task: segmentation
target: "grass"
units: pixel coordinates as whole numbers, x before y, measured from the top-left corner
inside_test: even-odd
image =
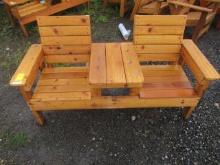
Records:
[[[24,147],[28,144],[28,137],[26,133],[24,132],[8,133],[9,132],[5,133],[1,138],[2,140],[1,144],[2,143],[5,148],[14,149],[18,149]]]

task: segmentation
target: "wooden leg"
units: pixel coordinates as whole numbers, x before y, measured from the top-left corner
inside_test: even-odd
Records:
[[[183,113],[185,119],[188,119],[191,115],[195,108],[195,106],[191,107],[187,107],[184,111],[184,115]]]
[[[42,126],[44,123],[44,118],[41,112],[36,111],[32,111],[32,115],[33,115],[37,123]]]
[[[130,17],[131,22],[134,18],[134,15],[137,14],[139,8],[141,3],[141,0],[136,0],[135,3],[134,7],[132,11],[132,13]]]
[[[96,97],[101,96],[101,89],[91,89],[91,91],[92,97]]]
[[[140,88],[131,88],[129,89],[130,91],[129,95],[132,96],[139,96],[140,92]]]
[[[5,4],[5,9],[7,13],[12,24],[15,25],[16,24],[14,18],[12,14],[9,6]]]
[[[23,33],[24,33],[24,36],[27,37],[29,36],[25,26],[19,21],[19,24]]]
[[[120,7],[120,17],[124,17],[125,7],[125,0],[121,0]]]
[[[202,12],[201,16],[197,24],[193,33],[192,40],[196,43],[198,39],[201,35],[199,35],[205,24],[207,15],[209,13],[205,12]]]

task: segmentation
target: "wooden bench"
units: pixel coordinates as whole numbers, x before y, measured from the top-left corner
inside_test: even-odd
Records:
[[[208,61],[202,53],[191,40],[183,40],[183,36],[186,20],[186,16],[141,16],[137,15],[134,19],[134,41],[123,43],[91,43],[90,21],[88,16],[47,16],[38,18],[38,22],[41,39],[41,44],[35,44],[31,46],[11,80],[9,85],[18,86],[23,96],[30,108],[37,122],[42,125],[44,121],[41,111],[62,110],[89,109],[135,108],[164,107],[184,107],[185,117],[189,117],[212,80],[220,79],[219,74]],[[112,96],[104,96],[102,91],[110,88],[125,88],[129,91],[126,95]],[[183,68],[185,64],[189,67],[197,81],[196,86],[192,85]]]
[[[195,0],[188,1],[191,3],[185,3],[180,1],[168,0],[169,5],[171,14],[175,15],[179,14],[180,15],[187,15],[187,21],[186,25],[190,27],[194,27],[193,35],[192,36],[192,40],[195,42],[205,33],[208,31],[214,19],[218,9],[218,4],[220,1],[218,0],[205,0],[210,3],[205,7],[198,6],[192,4],[195,3]]]
[[[87,3],[90,1],[88,0],[61,0],[61,2],[56,4],[52,4],[52,0],[45,0],[45,4],[41,4],[40,1],[41,0],[3,0],[7,12],[8,12],[10,19],[13,24],[15,24],[15,19],[17,20],[19,24],[22,31],[27,38],[28,34],[25,25],[30,23],[34,21],[36,21],[36,17],[39,16],[45,16],[54,14],[70,8],[82,4]]]

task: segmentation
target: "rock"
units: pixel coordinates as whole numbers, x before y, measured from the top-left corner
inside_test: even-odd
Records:
[[[135,121],[136,120],[136,116],[132,116],[131,119],[131,121]]]
[[[217,109],[220,109],[219,103],[214,103],[215,107],[217,107]]]
[[[95,137],[93,137],[92,140],[95,141]]]

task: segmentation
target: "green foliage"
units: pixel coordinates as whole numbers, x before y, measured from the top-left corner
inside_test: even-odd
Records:
[[[19,132],[15,133],[5,133],[1,138],[3,142],[4,146],[4,147],[12,149],[17,149],[23,147],[25,147],[28,143],[28,138],[26,133],[22,132]]]

